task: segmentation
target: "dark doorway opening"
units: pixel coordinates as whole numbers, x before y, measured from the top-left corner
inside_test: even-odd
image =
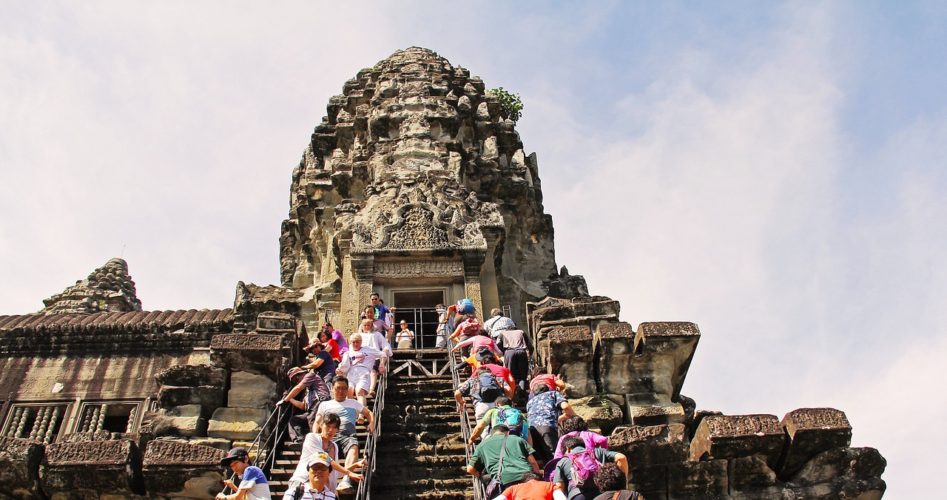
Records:
[[[400,331],[400,322],[404,319],[408,324],[408,328],[415,332],[415,341],[414,348],[434,348],[436,344],[436,334],[438,323],[438,315],[435,309],[436,304],[444,304],[444,290],[422,290],[415,291],[394,292],[395,320],[395,332]]]

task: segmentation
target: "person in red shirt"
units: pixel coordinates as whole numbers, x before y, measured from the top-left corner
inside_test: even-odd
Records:
[[[566,496],[561,491],[557,490],[554,484],[550,482],[542,481],[539,476],[533,473],[528,473],[524,478],[524,482],[508,487],[497,497],[492,500],[547,500],[560,499],[565,500]]]

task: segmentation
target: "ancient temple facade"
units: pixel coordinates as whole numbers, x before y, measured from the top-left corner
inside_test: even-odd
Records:
[[[290,217],[283,222],[280,240],[282,286],[302,291],[301,313],[310,325],[328,316],[351,332],[360,309],[372,292],[378,292],[389,306],[417,308],[471,298],[482,312],[505,306],[514,319],[525,320],[524,303],[546,297],[551,290],[561,296],[586,293],[581,280],[560,279],[555,262],[552,219],[544,212],[536,154],[527,154],[511,120],[504,116],[498,99],[486,92],[483,81],[426,49],[413,48],[398,52],[345,83],[342,94],[331,98],[323,121],[316,128],[293,175]]]
[[[329,103],[291,175],[290,210],[279,231],[280,284],[237,283],[232,309],[148,311],[138,299],[127,262],[116,258],[46,301],[40,311],[0,317],[0,498],[214,498],[225,472],[217,463],[227,449],[273,436],[275,403],[286,388],[285,370],[302,363],[301,347],[326,320],[347,334],[355,331],[361,311],[375,292],[418,332],[418,359],[439,357],[433,349],[434,306],[470,298],[481,313],[499,307],[528,333],[535,347],[532,362],[566,379],[569,402],[633,464],[631,484],[651,498],[881,498],[885,460],[874,448],[850,448],[852,429],[844,413],[832,408],[802,408],[780,417],[768,414],[730,415],[701,409],[681,391],[702,332],[690,322],[649,322],[634,326],[621,320],[619,302],[589,294],[585,281],[555,263],[553,220],[544,210],[537,156],[526,152],[509,114],[478,77],[427,49],[411,47],[358,72]],[[408,414],[390,417],[407,423]]]

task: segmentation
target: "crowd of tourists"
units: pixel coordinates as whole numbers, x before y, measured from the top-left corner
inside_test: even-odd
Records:
[[[608,438],[589,430],[585,421],[575,414],[563,392],[567,385],[558,376],[530,369],[531,339],[498,309],[493,309],[487,321],[480,321],[472,302],[466,299],[447,307],[439,303],[436,347],[459,352],[470,368],[470,375],[454,392],[458,412],[466,412],[467,398],[472,401],[476,422],[468,444],[475,448],[466,472],[480,478],[489,499],[515,500],[540,499],[614,500],[643,498],[636,493],[625,489],[628,465],[625,455],[608,450]],[[298,463],[288,483],[283,500],[333,499],[354,491],[366,464],[360,459],[355,427],[364,422],[369,433],[374,431],[374,415],[367,405],[367,399],[374,396],[379,376],[386,372],[394,341],[398,349],[413,348],[416,337],[405,320],[396,332],[393,310],[385,306],[378,293],[371,294],[371,304],[364,307],[358,327],[348,339],[328,321],[306,347],[307,362],[286,372],[291,387],[277,403],[295,408],[289,420],[288,436],[302,448]],[[246,448],[233,448],[221,462],[240,478],[240,483],[225,481],[227,493],[218,494],[217,499],[250,500],[270,499],[269,485],[263,471],[252,465]]]

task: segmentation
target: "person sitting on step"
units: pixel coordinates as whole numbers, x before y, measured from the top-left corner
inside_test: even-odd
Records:
[[[320,432],[307,434],[302,446],[300,457],[297,466],[287,484],[287,489],[282,500],[291,500],[296,498],[294,495],[296,487],[306,482],[309,477],[307,465],[312,456],[318,452],[325,453],[330,460],[331,470],[328,479],[329,490],[335,493],[340,475],[356,480],[361,480],[362,476],[343,467],[339,461],[339,449],[337,444],[333,441],[340,427],[341,419],[337,414],[329,413],[324,415]],[[352,468],[360,467],[361,463],[357,462]]]
[[[359,415],[367,420],[366,428],[368,433],[374,432],[374,416],[372,412],[358,401],[347,397],[349,393],[349,381],[346,377],[339,375],[333,380],[332,393],[333,398],[320,404],[316,416],[315,427],[320,433],[327,414],[336,414],[341,420],[338,434],[334,437],[334,441],[345,456],[345,468],[351,471],[357,460],[359,449],[356,433],[356,423]],[[347,476],[341,482],[338,489],[340,493],[352,492],[353,487]]]

